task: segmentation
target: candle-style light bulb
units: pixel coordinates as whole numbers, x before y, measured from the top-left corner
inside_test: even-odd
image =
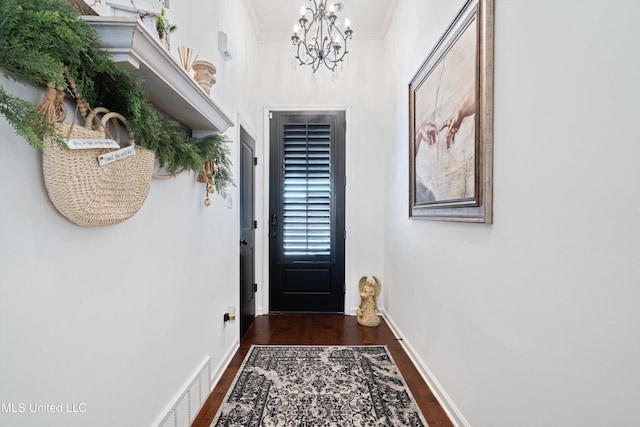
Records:
[[[298,24],[295,24],[294,27],[294,33],[297,34],[298,34],[300,28]]]
[[[345,25],[348,29],[350,26],[350,22],[348,18],[346,18],[345,21]]]
[[[300,13],[303,17],[304,16],[306,12],[306,8],[303,6],[302,8],[301,6]]]
[[[329,12],[333,12],[332,13],[335,11],[335,7],[333,3],[329,5]]]

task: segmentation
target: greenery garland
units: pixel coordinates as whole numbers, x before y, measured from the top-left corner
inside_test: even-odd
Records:
[[[223,135],[213,135],[202,138],[192,138],[183,133],[176,122],[164,120],[148,99],[139,81],[133,78],[130,73],[116,65],[108,52],[100,48],[99,36],[91,26],[79,18],[78,12],[64,0],[0,0],[0,67],[6,76],[20,82],[37,85],[58,84],[68,89],[63,73],[65,65],[76,83],[79,93],[92,106],[101,106],[120,113],[126,117],[137,144],[154,151],[161,167],[171,172],[182,169],[200,172],[205,162],[211,160],[217,165],[214,176],[216,191],[224,196],[227,187],[234,185],[231,170],[229,139]],[[9,94],[0,86],[0,112],[14,128],[17,134],[23,136],[33,147],[42,148],[41,137],[53,136],[53,127],[47,125],[31,103]]]

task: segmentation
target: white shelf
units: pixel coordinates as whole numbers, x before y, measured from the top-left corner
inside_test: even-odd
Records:
[[[224,132],[234,124],[227,114],[198,85],[192,77],[188,75],[167,50],[162,47],[157,39],[151,32],[137,17],[119,16],[83,16],[82,18],[96,30],[102,41],[101,47],[108,50],[117,64],[131,72],[133,76],[142,80],[144,89],[153,104],[192,130],[199,131]]]

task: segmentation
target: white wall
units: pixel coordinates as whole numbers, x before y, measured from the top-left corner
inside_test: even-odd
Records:
[[[386,310],[459,411],[458,420],[474,426],[638,426],[640,419],[636,401],[640,391],[640,309],[640,264],[637,259],[640,252],[640,192],[635,188],[640,181],[637,108],[640,90],[636,41],[640,36],[636,19],[640,12],[640,3],[631,0],[614,2],[571,0],[496,0],[495,23],[494,225],[482,225],[408,220],[408,142],[407,83],[464,2],[401,0],[385,41],[390,87],[387,99],[393,124],[385,139],[389,164],[386,177],[385,246]]]
[[[384,282],[383,260],[384,174],[385,165],[383,140],[386,106],[382,101],[381,95],[387,83],[384,79],[379,57],[382,46],[382,40],[359,40],[355,39],[346,64],[334,81],[327,69],[319,69],[313,82],[310,66],[298,66],[290,68],[289,63],[294,57],[290,40],[259,42],[259,83],[261,103],[265,106],[263,128],[264,141],[268,141],[269,123],[265,112],[269,110],[295,110],[322,109],[346,110],[346,172],[347,176],[346,199],[346,285],[345,312],[353,314],[360,301],[357,288],[359,277],[375,275]],[[268,208],[268,142],[263,152],[258,154],[264,159],[258,173],[263,181],[263,189],[259,199],[263,201],[262,223],[267,224]],[[261,312],[268,312],[268,291],[258,295]],[[268,283],[268,255],[265,249],[263,259],[262,281]],[[265,234],[262,246],[268,248]],[[382,297],[378,303],[383,304]]]
[[[640,317],[637,310],[640,197],[634,187],[640,180],[637,166],[639,123],[632,114],[640,91],[636,78],[639,3],[619,0],[613,8],[600,1],[496,0],[494,168],[494,225],[412,221],[407,219],[408,169],[407,84],[461,5],[463,0],[400,0],[382,51],[382,41],[356,40],[348,69],[333,83],[323,74],[312,84],[307,69],[288,69],[291,44],[254,40],[242,1],[232,0],[202,2],[173,2],[169,16],[181,27],[172,39],[173,48],[185,44],[218,66],[218,81],[211,94],[230,116],[243,122],[258,139],[259,169],[258,217],[266,225],[267,149],[263,106],[277,108],[344,108],[348,110],[347,161],[347,310],[359,302],[355,285],[361,274],[375,274],[383,279],[384,307],[418,357],[418,363],[428,368],[450,399],[456,420],[476,426],[601,425],[631,426],[640,424],[634,398],[639,395]],[[214,196],[211,208],[202,207],[202,188],[191,175],[153,183],[147,202],[135,217],[114,227],[80,229],[57,214],[43,188],[39,156],[0,119],[0,379],[0,403],[87,403],[86,414],[0,414],[0,425],[25,426],[145,426],[158,420],[208,354],[216,365],[237,339],[237,324],[222,325],[222,312],[238,299],[237,208]],[[224,64],[216,50],[218,28],[228,32],[234,43],[234,60]],[[1,84],[37,103],[39,92],[9,84]],[[258,295],[263,312],[269,309],[265,288]],[[258,264],[258,280],[267,283],[265,266]],[[237,142],[238,125],[227,132]],[[264,239],[258,247],[265,261]],[[238,149],[234,143],[233,156],[237,166]]]
[[[203,207],[204,187],[195,182],[195,176],[184,174],[173,180],[153,180],[147,201],[135,217],[119,225],[97,228],[80,228],[59,215],[49,201],[43,184],[40,155],[15,134],[4,119],[0,119],[0,352],[0,400],[3,404],[86,403],[86,412],[81,414],[15,413],[0,412],[0,426],[150,426],[159,421],[209,354],[214,368],[238,342],[238,323],[223,324],[223,314],[229,305],[238,305],[238,203],[229,209],[225,200],[214,194],[211,207]],[[173,2],[169,17],[180,25],[172,40],[173,52],[180,45],[192,46],[202,59],[210,59],[219,68],[212,96],[234,120],[241,119],[251,131],[257,128],[258,108],[254,98],[256,77],[251,58],[256,56],[256,42],[243,3],[233,0]],[[226,30],[236,49],[233,60],[225,64],[217,50],[217,29]],[[37,104],[42,92],[12,83],[3,78],[0,83],[10,91]],[[235,125],[226,132],[233,141],[232,156],[237,177],[239,127]],[[237,188],[230,189],[237,202]]]

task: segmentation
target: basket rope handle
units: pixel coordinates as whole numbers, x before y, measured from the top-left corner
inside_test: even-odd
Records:
[[[99,130],[104,132],[106,136],[116,141],[122,146],[120,142],[120,125],[118,121],[122,122],[128,131],[129,141],[129,145],[135,146],[132,131],[128,128],[126,118],[118,113],[110,111],[103,107],[97,107],[93,110],[90,106],[82,97],[78,91],[77,86],[70,74],[68,67],[64,66],[64,75],[76,101],[76,107],[67,139],[70,137],[79,110],[85,122],[85,127],[91,129]],[[110,120],[116,133],[116,138],[112,136],[107,126]],[[98,114],[103,114],[102,118],[98,121]]]
[[[73,95],[76,100],[76,113],[79,109],[83,119],[86,119],[88,112],[87,112],[90,108],[89,104],[85,101],[79,93],[75,82],[71,76],[68,67],[64,66],[64,75],[67,81]],[[74,119],[75,122],[75,116]]]

